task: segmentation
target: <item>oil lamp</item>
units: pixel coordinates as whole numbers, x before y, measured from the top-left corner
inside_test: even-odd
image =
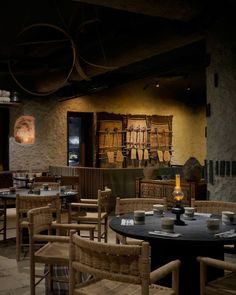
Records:
[[[185,222],[180,219],[181,214],[183,214],[185,210],[181,203],[184,197],[184,193],[183,193],[181,188],[180,185],[180,176],[178,173],[176,176],[176,184],[174,190],[172,194],[174,198],[175,202],[175,207],[172,208],[172,213],[176,214],[175,225],[185,225]]]

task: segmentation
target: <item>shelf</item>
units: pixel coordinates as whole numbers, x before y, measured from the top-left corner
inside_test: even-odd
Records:
[[[21,105],[21,103],[19,102],[0,102],[0,107],[16,107]]]

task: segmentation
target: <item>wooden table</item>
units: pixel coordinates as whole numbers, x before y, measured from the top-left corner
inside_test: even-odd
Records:
[[[109,225],[111,229],[120,234],[125,236],[144,240],[149,242],[151,249],[151,266],[152,270],[172,260],[177,259],[181,259],[180,278],[180,295],[199,295],[199,265],[196,259],[199,256],[207,256],[224,260],[224,244],[232,244],[236,242],[236,237],[232,238],[218,238],[213,234],[208,232],[206,225],[206,220],[210,217],[202,216],[195,216],[195,220],[187,220],[185,226],[175,226],[175,232],[181,234],[181,236],[176,238],[159,236],[149,234],[150,231],[161,230],[161,218],[154,216],[145,216],[145,225],[137,225],[129,226],[121,225],[121,218],[133,218],[133,214],[129,213],[120,217],[116,217],[111,220]],[[221,222],[220,231],[226,231],[232,229],[236,230],[236,225],[223,225]],[[210,273],[211,278],[214,278],[222,274],[221,272],[212,270]],[[168,212],[164,214],[169,217],[175,217],[172,213]],[[167,285],[170,283],[169,280],[163,280],[162,283]]]

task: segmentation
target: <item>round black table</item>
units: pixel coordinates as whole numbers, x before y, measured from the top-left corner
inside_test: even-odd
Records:
[[[71,198],[77,195],[78,193],[77,191],[71,190],[60,192],[57,190],[42,190],[41,188],[40,193],[41,196],[45,196],[56,195],[58,192],[60,196],[60,197],[69,199],[71,196]],[[29,189],[17,189],[15,193],[13,193],[6,189],[7,190],[1,191],[0,192],[0,199],[4,200],[11,199],[16,199],[16,194],[22,195],[26,195],[28,194],[32,195],[35,193],[30,193]],[[39,195],[37,194],[36,194],[34,195]]]
[[[199,295],[199,264],[196,260],[197,256],[207,256],[224,260],[224,244],[232,244],[236,242],[236,237],[230,238],[217,238],[213,233],[209,233],[206,224],[206,220],[210,217],[204,216],[195,216],[194,220],[185,220],[186,226],[179,226],[175,225],[174,231],[181,234],[181,236],[175,238],[171,237],[166,237],[148,234],[150,231],[161,230],[161,218],[154,216],[145,216],[145,225],[135,225],[131,226],[121,225],[121,219],[127,218],[128,219],[133,218],[133,214],[129,213],[122,216],[113,218],[109,224],[110,228],[116,232],[125,236],[144,240],[149,242],[151,249],[151,268],[152,270],[172,260],[177,259],[181,259],[180,280],[180,295]],[[236,229],[236,225],[223,225],[221,222],[220,227],[220,232],[226,231],[232,229]],[[210,279],[214,278],[222,274],[222,272],[211,268],[210,273]],[[176,218],[173,214],[166,211],[165,216]],[[161,283],[168,285],[170,283],[170,279],[164,280]]]

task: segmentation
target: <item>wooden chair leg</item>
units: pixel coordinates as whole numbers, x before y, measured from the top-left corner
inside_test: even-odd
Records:
[[[97,232],[98,230],[97,235],[98,242],[101,242],[102,228],[102,226],[100,222],[98,225],[98,229]]]
[[[3,206],[0,210],[0,215],[2,219],[1,218],[2,226],[0,229],[0,234],[4,235],[3,236],[3,239],[5,242],[6,238],[7,222],[7,206],[5,198],[3,201]]]
[[[30,248],[30,293],[31,295],[35,295],[35,265],[34,256],[33,249]]]
[[[107,243],[108,237],[107,238],[108,232],[108,218],[105,219],[104,228],[104,235],[105,233],[104,239],[105,243]]]
[[[53,291],[53,265],[48,265],[49,272],[48,277],[48,284],[49,282],[48,286],[50,291]]]
[[[16,230],[16,260],[18,261],[20,260],[21,246],[20,248],[21,243],[20,239],[21,241],[20,234],[21,236],[20,231],[20,230],[18,227]]]

